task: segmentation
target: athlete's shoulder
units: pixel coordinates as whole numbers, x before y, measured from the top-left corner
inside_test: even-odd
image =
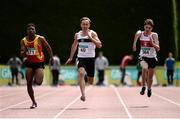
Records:
[[[83,31],[79,31],[74,34],[77,35],[81,33]]]
[[[90,30],[91,35],[94,36],[98,36],[96,32],[94,30]]]
[[[152,32],[151,35],[151,37],[156,39],[157,41],[158,39],[158,34],[156,32]]]
[[[82,31],[80,31],[79,31],[75,33],[74,36],[76,39],[77,37],[81,32]]]
[[[27,40],[26,36],[22,38],[20,42],[21,45],[27,44]]]
[[[26,36],[22,38],[21,41],[25,41],[26,40]]]
[[[143,31],[139,30],[135,33],[135,36],[140,37],[142,35]]]
[[[94,30],[90,30],[91,33],[97,34]]]
[[[45,39],[45,37],[40,35],[36,35],[36,37],[38,37],[40,39]]]
[[[42,42],[44,42],[46,40],[44,36],[38,35],[36,35],[37,39],[41,41]]]
[[[82,30],[78,31],[75,33],[75,36],[80,35],[82,32]]]
[[[140,30],[139,30],[135,33],[138,34],[142,34],[144,32]]]
[[[76,41],[79,35],[80,35],[81,31],[79,31],[74,34],[74,39],[76,39]]]
[[[159,35],[155,32],[153,32],[150,34],[158,36]]]

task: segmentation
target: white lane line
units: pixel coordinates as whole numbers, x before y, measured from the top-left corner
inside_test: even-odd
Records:
[[[56,119],[60,116],[72,105],[77,101],[79,100],[81,95],[80,95],[77,97],[67,105],[66,106],[66,107],[62,109],[64,110],[62,110],[58,113],[55,115],[53,119]],[[86,89],[85,93],[86,92],[92,88],[92,86],[87,89]]]
[[[8,97],[9,96],[13,96],[17,95],[17,92],[16,94],[13,94],[1,95],[0,98]],[[19,92],[18,95],[19,94],[20,94]]]
[[[122,98],[120,94],[117,89],[118,88],[116,88],[113,86],[111,86],[116,94],[119,100],[123,106],[129,118],[129,119],[133,119],[132,116],[129,111]]]
[[[153,95],[162,99],[170,103],[174,104],[178,106],[180,106],[180,104],[175,102],[170,99],[165,97],[153,92]]]
[[[23,101],[16,104],[11,105],[7,107],[0,109],[0,112],[8,109],[22,104],[27,103],[31,101],[30,99]],[[35,99],[38,99],[44,97],[51,94],[56,93],[54,92],[50,92],[43,95],[35,97],[37,98]]]

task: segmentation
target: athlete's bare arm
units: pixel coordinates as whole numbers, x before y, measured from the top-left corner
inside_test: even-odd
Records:
[[[21,47],[20,54],[23,58],[24,57],[26,56],[26,51],[27,51],[23,40],[21,40],[20,45]]]
[[[102,46],[102,44],[98,37],[97,33],[93,31],[92,32],[90,31],[89,30],[88,35],[89,39],[95,44],[97,48],[101,48]]]
[[[70,57],[68,59],[65,64],[67,64],[71,62],[76,51],[78,45],[77,36],[77,32],[74,37],[74,41],[71,47]]]
[[[137,39],[138,40],[141,34],[141,32],[142,31],[138,30],[135,35],[133,45],[132,50],[134,51],[138,50],[136,48]]]
[[[53,59],[53,54],[51,46],[49,44],[44,37],[40,36],[39,38],[41,42],[46,49],[46,50],[48,53],[50,57],[50,59]]]
[[[157,51],[161,50],[160,49],[159,45],[159,41],[157,33],[155,33],[151,36],[153,37],[149,40],[151,40],[151,44],[156,50]],[[153,39],[152,40],[152,38],[153,38]]]

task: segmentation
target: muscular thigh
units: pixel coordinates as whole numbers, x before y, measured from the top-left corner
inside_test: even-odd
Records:
[[[34,74],[34,72],[32,68],[26,68],[26,78],[27,82],[32,82]]]
[[[34,76],[36,80],[43,80],[44,74],[44,72],[42,68],[39,68],[35,70],[35,72]]]
[[[148,69],[148,63],[145,61],[140,61],[140,66],[141,64],[142,69]]]

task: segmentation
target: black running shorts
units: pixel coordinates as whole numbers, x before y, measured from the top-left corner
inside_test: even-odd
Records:
[[[88,77],[94,77],[95,69],[95,58],[78,58],[78,69],[82,67],[84,68],[86,72]]]
[[[143,57],[139,57],[139,64],[141,61],[145,61],[148,65],[148,69],[151,68],[155,68],[157,64],[158,61],[157,58],[151,58]]]
[[[25,64],[25,66],[28,68],[33,68],[31,69],[35,70],[39,68],[45,69],[44,68],[44,62],[35,63],[33,62],[28,62],[26,59]]]

